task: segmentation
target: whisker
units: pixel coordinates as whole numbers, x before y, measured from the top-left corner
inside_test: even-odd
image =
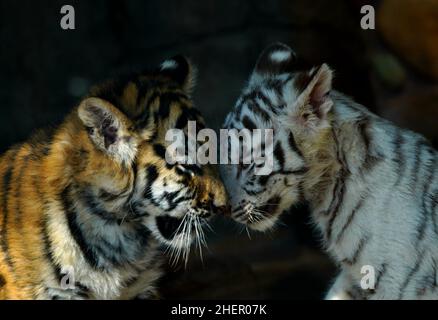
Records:
[[[246,225],[245,227],[246,231],[248,236],[250,240],[252,240],[251,237],[249,229]]]

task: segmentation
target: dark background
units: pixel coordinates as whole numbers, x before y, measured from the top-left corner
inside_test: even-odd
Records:
[[[380,1],[342,0],[254,0],[118,1],[114,0],[72,1],[26,1],[0,0],[0,152],[28,137],[34,129],[58,123],[86,92],[90,85],[123,72],[151,67],[168,57],[181,53],[191,57],[200,71],[194,97],[196,105],[203,113],[210,127],[219,128],[227,112],[232,108],[262,49],[273,42],[281,41],[290,45],[300,56],[300,66],[311,66],[326,62],[336,70],[335,86],[375,112],[401,125],[423,133],[436,145],[438,141],[438,0],[384,0]],[[305,209],[298,208],[284,218],[285,226],[265,235],[253,234],[251,239],[234,224],[224,220],[216,221],[203,262],[195,255],[187,267],[170,268],[162,284],[164,298],[242,298],[317,299],[322,297],[336,270],[319,248],[317,232],[312,232]],[[377,11],[377,29],[364,31],[360,27],[360,7],[364,4],[375,4]],[[63,31],[60,27],[60,8],[67,3],[76,9],[76,30]]]

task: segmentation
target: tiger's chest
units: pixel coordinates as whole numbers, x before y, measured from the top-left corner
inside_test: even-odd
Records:
[[[45,299],[107,299],[132,298],[141,293],[150,289],[161,274],[161,252],[159,243],[147,228],[141,223],[120,223],[106,221],[100,217],[92,215],[83,216],[81,211],[72,211],[64,218],[52,216],[49,220],[48,229],[50,233],[50,247],[53,259],[57,263],[60,274],[53,273],[43,281],[43,289],[38,295]]]
[[[143,248],[144,252],[142,256],[134,261],[128,262],[119,266],[108,266],[104,269],[96,268],[83,259],[78,259],[70,265],[65,265],[61,270],[61,276],[55,284],[51,279],[45,283],[44,290],[40,296],[44,299],[64,299],[71,300],[94,299],[102,300],[111,299],[131,299],[141,295],[145,295],[152,294],[155,282],[158,280],[162,273],[162,255],[155,240],[151,240],[149,244]],[[77,254],[79,252],[73,252],[65,255],[66,259]],[[113,257],[117,257],[119,253],[113,253]]]

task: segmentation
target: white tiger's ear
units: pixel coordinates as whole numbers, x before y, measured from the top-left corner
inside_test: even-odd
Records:
[[[330,92],[332,88],[333,71],[329,68],[328,64],[324,64],[318,68],[313,69],[309,72],[304,72],[297,75],[294,80],[294,87],[298,96],[293,110],[294,116],[303,126],[310,128],[316,128],[322,125],[326,122],[327,116],[333,105],[333,101],[330,96]]]
[[[130,162],[134,159],[136,151],[136,145],[127,128],[128,121],[122,113],[110,103],[100,98],[92,97],[83,100],[78,108],[78,115],[87,131],[90,138],[96,147],[114,157],[122,162]]]
[[[191,94],[196,82],[196,67],[191,63],[189,59],[181,55],[178,55],[174,57],[166,60],[161,63],[159,70],[160,73],[164,75],[169,77],[181,86],[186,93]]]
[[[292,72],[294,68],[296,60],[296,55],[294,51],[288,46],[282,43],[276,43],[269,46],[262,52],[257,61],[255,68],[251,77],[250,82],[254,83],[263,78]]]

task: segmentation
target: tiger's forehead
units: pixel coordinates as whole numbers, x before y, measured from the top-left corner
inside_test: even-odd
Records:
[[[145,75],[133,75],[112,80],[95,87],[90,91],[90,95],[101,98],[109,102],[117,108],[132,122],[133,128],[140,131],[166,122],[169,126],[176,125],[178,121],[178,116],[182,114],[190,114],[187,110],[192,109],[192,103],[190,98],[179,85],[167,77],[161,75],[152,73]]]
[[[287,94],[284,93],[288,91],[290,81],[294,78],[294,74],[281,74],[283,75],[265,77],[249,83],[240,96],[232,113],[230,113],[226,120],[225,125],[230,128],[239,128],[244,127],[249,129],[262,128],[268,128],[272,126],[272,118],[280,114],[285,107]]]
[[[268,128],[272,125],[273,118],[280,116],[285,110],[287,106],[292,103],[298,98],[299,94],[311,79],[311,74],[299,71],[296,72],[275,74],[268,73],[263,75],[255,73],[237,101],[235,108],[228,116],[225,122],[226,128],[250,128],[254,127],[259,129]]]

